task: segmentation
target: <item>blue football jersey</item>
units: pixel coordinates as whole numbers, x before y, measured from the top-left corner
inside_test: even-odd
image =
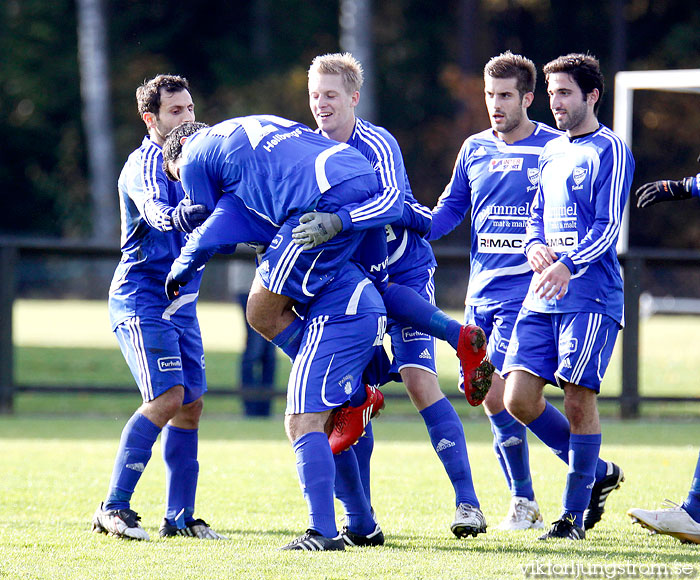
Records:
[[[539,298],[530,290],[524,304],[530,310],[547,313],[588,312],[605,314],[623,324],[623,285],[616,248],[624,208],[632,182],[634,167],[632,154],[621,138],[608,128],[601,125],[594,133],[571,139],[563,136],[547,144],[540,158],[540,181],[532,206],[527,226],[527,246],[537,243],[545,243],[555,251],[572,274],[566,295],[560,300]],[[538,276],[534,276],[532,286],[537,282]]]
[[[231,119],[199,131],[188,139],[183,147],[181,173],[183,187],[196,203],[201,203],[213,210],[221,196],[228,193],[238,196],[248,208],[270,224],[278,227],[292,215],[313,210],[323,194],[336,185],[362,175],[374,174],[374,168],[354,148],[329,140],[302,124],[275,116],[258,115]],[[403,206],[403,193],[392,183],[386,182],[383,189],[365,202],[350,204],[337,212],[343,224],[343,230],[361,230],[384,225],[400,216]]]
[[[362,119],[358,118],[351,136],[347,143],[359,151],[375,169],[380,185],[384,190],[395,189],[404,193],[404,204],[402,218],[386,226],[388,251],[388,269],[390,280],[402,273],[436,266],[433,250],[429,243],[420,235],[429,229],[431,220],[430,210],[418,203],[412,193],[399,144],[387,130]],[[423,222],[419,225],[415,223],[410,227],[409,219]]]
[[[170,303],[164,294],[164,283],[173,261],[178,256],[185,241],[185,234],[173,229],[171,216],[173,209],[185,196],[180,184],[169,181],[162,168],[163,155],[161,147],[145,137],[140,148],[131,153],[119,177],[118,186],[121,223],[121,260],[115,271],[109,293],[109,309],[112,328],[128,318],[139,316],[145,318],[163,318],[181,326],[191,326],[196,324],[196,302],[198,295],[201,272],[182,288],[180,298]]]
[[[498,138],[490,128],[466,139],[458,155],[451,180],[441,195],[433,212],[432,227],[428,239],[437,239],[450,232],[463,221],[471,209],[471,237],[469,285],[465,303],[470,306],[486,305],[525,298],[532,274],[524,252],[527,220],[539,178],[538,161],[545,145],[562,134],[542,123],[535,123],[535,130],[529,137],[510,145]]]

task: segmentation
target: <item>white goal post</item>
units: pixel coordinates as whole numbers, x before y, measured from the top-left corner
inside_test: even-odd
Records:
[[[618,72],[615,77],[614,98],[613,129],[626,143],[632,149],[632,120],[634,91],[640,89],[679,92],[700,92],[700,69],[685,69],[683,70],[628,71]],[[633,201],[630,199],[624,213],[617,247],[618,253],[625,253],[628,248],[629,218],[629,204]]]

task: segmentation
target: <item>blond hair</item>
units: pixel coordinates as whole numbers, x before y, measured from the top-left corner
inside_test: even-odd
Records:
[[[363,84],[363,69],[361,63],[353,57],[351,53],[346,52],[344,53],[335,53],[316,56],[313,60],[308,71],[309,78],[314,74],[334,74],[341,75],[344,87],[350,94],[360,90]]]

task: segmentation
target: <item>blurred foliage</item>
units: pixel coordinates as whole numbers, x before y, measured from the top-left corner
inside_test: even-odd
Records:
[[[683,0],[593,0],[577,3],[560,0],[384,0],[373,4],[378,122],[393,132],[402,146],[417,199],[431,207],[451,175],[453,161],[465,136],[489,126],[482,98],[481,67],[492,56],[508,49],[528,55],[539,67],[559,54],[575,51],[590,52],[600,58],[610,87],[600,117],[605,124],[612,125],[612,86],[615,67],[630,70],[700,67],[700,4]],[[191,81],[199,120],[213,123],[232,116],[255,113],[274,113],[312,124],[307,106],[306,70],[314,55],[338,50],[338,3],[325,0],[256,0],[245,2],[200,1],[196,6],[179,0],[104,0],[109,34],[111,95],[118,167],[141,140],[144,128],[136,113],[134,90],[143,80],[163,71],[182,74]],[[84,132],[91,128],[82,126],[75,1],[7,0],[0,7],[0,130],[4,149],[0,165],[4,204],[0,219],[0,233],[80,237],[88,232],[89,201]],[[636,97],[634,154],[637,160],[635,186],[652,179],[690,175],[698,172],[700,96],[645,92]],[[631,237],[634,246],[700,247],[700,207],[688,201],[688,213],[672,207],[632,212]],[[531,118],[552,122],[541,77]],[[624,33],[626,53],[614,53],[614,35]],[[468,230],[464,225],[446,239],[460,245]],[[613,8],[621,8],[625,30],[614,27]],[[472,17],[462,16],[471,7]]]

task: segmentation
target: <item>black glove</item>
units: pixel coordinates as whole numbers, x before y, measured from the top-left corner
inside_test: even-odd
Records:
[[[679,181],[667,180],[662,180],[645,184],[636,190],[635,194],[637,198],[637,207],[642,208],[650,206],[663,201],[674,201],[688,199],[692,196],[692,189],[693,177],[687,177]]]
[[[174,228],[182,232],[188,233],[192,233],[193,230],[204,222],[210,214],[206,206],[200,204],[192,205],[190,198],[184,198],[174,210],[172,214],[172,220]]]
[[[165,293],[169,301],[175,300],[180,294],[181,283],[174,279],[172,273],[169,272],[165,284]]]

